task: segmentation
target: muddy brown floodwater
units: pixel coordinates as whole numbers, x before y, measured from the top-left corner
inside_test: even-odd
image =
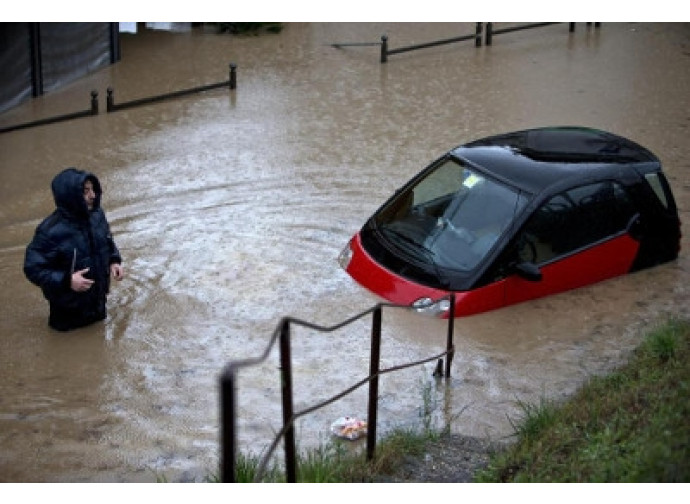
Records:
[[[661,157],[679,205],[683,224],[683,249],[677,262],[552,297],[456,321],[456,353],[450,381],[437,383],[432,377],[433,364],[383,376],[380,385],[379,432],[419,423],[423,403],[434,407],[434,423],[455,433],[499,439],[511,433],[510,420],[521,415],[517,403],[566,397],[592,375],[603,373],[623,361],[649,327],[674,314],[689,316],[690,131],[690,24],[604,23],[598,31],[580,22],[570,35],[566,24],[496,36],[492,46],[477,48],[466,42],[395,55],[381,65],[377,46],[331,47],[332,42],[378,42],[385,33],[392,48],[473,33],[474,24],[310,24],[287,24],[281,34],[241,37],[194,31],[190,33],[148,32],[122,38],[122,60],[58,91],[23,104],[0,116],[0,127],[87,108],[92,88],[101,94],[100,115],[0,135],[0,482],[68,482],[198,481],[219,470],[219,373],[229,360],[261,355],[280,318],[287,315],[324,325],[333,325],[380,302],[353,282],[337,265],[336,257],[349,238],[392,192],[435,157],[461,142],[508,130],[546,125],[585,125],[611,130],[642,143]],[[22,273],[24,250],[40,220],[53,209],[50,179],[67,165],[96,171],[105,186],[103,203],[125,261],[127,278],[113,287],[106,322],[64,335],[47,327],[47,304]],[[368,374],[369,319],[323,335],[298,327],[293,333],[295,406],[298,410],[345,389]],[[259,454],[281,425],[277,352],[266,363],[240,374],[240,449]],[[439,354],[445,346],[445,322],[401,311],[383,311],[382,366],[387,367]],[[330,422],[343,415],[366,416],[366,388],[297,422],[297,440],[302,449],[328,440]],[[105,114],[105,89],[112,85],[118,102],[225,80],[230,62],[237,64],[238,87]]]

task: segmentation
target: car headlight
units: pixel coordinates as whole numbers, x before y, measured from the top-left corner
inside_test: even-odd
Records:
[[[447,299],[442,299],[435,301],[428,297],[424,297],[413,302],[411,306],[419,313],[427,315],[439,316],[449,311],[450,307],[450,301]]]
[[[343,249],[340,253],[338,257],[338,261],[339,265],[344,269],[342,270],[347,270],[353,255],[353,252],[349,242]]]

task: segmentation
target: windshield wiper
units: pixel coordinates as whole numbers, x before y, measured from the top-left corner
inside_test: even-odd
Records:
[[[387,226],[379,228],[382,233],[397,246],[409,255],[415,259],[420,259],[420,254],[425,260],[424,264],[430,265],[442,285],[450,285],[445,275],[443,275],[435,260],[434,253],[422,245],[405,234]]]

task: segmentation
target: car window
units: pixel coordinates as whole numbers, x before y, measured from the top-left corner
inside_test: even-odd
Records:
[[[659,173],[649,173],[644,176],[659,200],[666,209],[670,208],[669,207],[669,203],[667,195]]]
[[[539,264],[544,263],[617,234],[625,230],[635,212],[635,208],[625,189],[620,185],[611,181],[604,181],[575,188],[554,196],[535,211],[518,237],[518,251],[521,259]]]
[[[442,201],[443,198],[452,196],[461,189],[466,189],[468,185],[463,185],[468,176],[471,176],[471,172],[458,163],[450,161],[446,161],[433,171],[433,174],[424,178],[419,184],[415,186],[413,193],[413,206],[417,207],[421,205],[425,205],[437,201]],[[444,201],[447,204],[447,200]]]

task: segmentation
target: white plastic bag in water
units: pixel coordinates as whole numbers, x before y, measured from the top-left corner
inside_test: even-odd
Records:
[[[340,417],[331,424],[331,433],[338,437],[350,440],[356,440],[367,433],[367,422],[354,417],[346,416],[344,417]]]

